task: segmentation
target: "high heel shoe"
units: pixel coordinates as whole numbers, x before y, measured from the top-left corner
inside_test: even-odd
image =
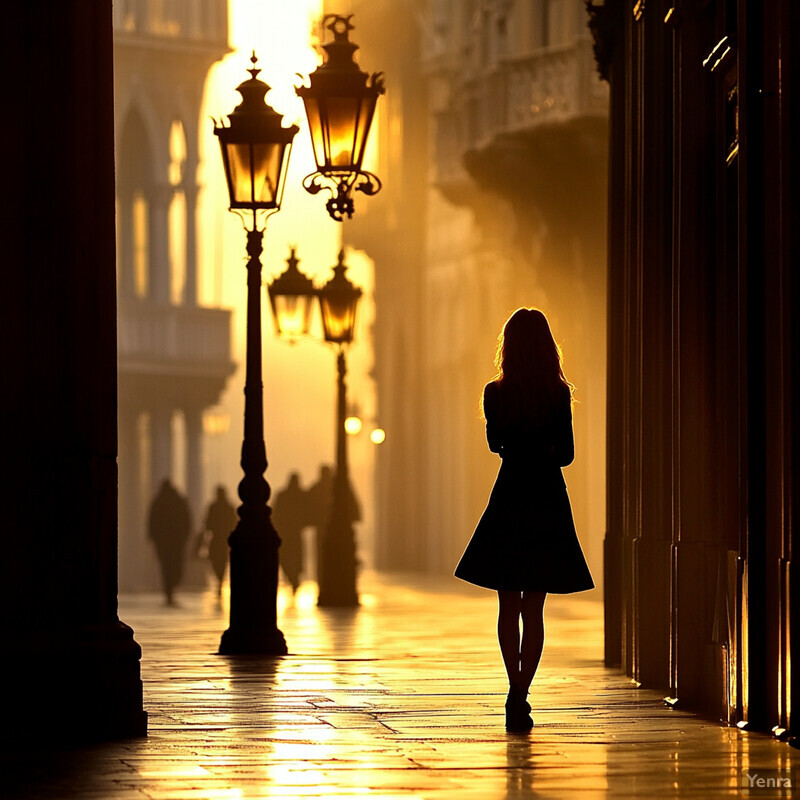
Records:
[[[515,685],[511,685],[505,705],[506,722],[505,725],[508,731],[517,732],[530,731],[534,726],[534,722],[530,714],[531,708],[526,699],[526,693],[519,687]]]

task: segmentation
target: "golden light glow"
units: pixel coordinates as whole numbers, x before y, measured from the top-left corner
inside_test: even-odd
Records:
[[[230,414],[222,408],[217,407],[207,410],[203,415],[203,429],[206,434],[211,435],[218,435],[226,433],[230,427]]]
[[[170,156],[169,175],[169,181],[172,186],[176,186],[180,184],[184,177],[184,169],[186,157],[186,140],[183,125],[179,120],[174,120],[171,126],[169,138],[169,152]]]
[[[214,441],[214,456],[207,465],[205,493],[211,496],[217,483],[226,484],[232,497],[241,476],[240,459],[245,353],[246,255],[241,219],[228,212],[228,193],[218,139],[213,133],[213,122],[230,113],[241,100],[236,88],[247,76],[251,54],[255,49],[262,78],[271,88],[265,100],[284,117],[283,125],[299,124],[300,129],[294,139],[280,212],[269,217],[264,242],[262,281],[267,285],[284,271],[286,255],[293,244],[298,244],[304,272],[320,286],[329,280],[341,243],[341,224],[331,220],[319,198],[303,189],[302,179],[316,169],[305,109],[294,88],[321,63],[321,54],[314,47],[322,12],[322,0],[229,0],[229,40],[232,51],[211,69],[200,116],[202,142],[199,181],[204,188],[199,197],[198,288],[199,303],[233,309],[231,336],[237,372],[231,376],[218,404],[228,415],[229,430]],[[275,335],[271,309],[262,309],[264,382],[264,425],[270,465],[266,477],[275,492],[292,470],[300,473],[304,486],[314,482],[322,460],[331,461],[335,453],[335,428],[329,423],[336,401],[335,363],[330,348],[319,343],[322,336],[321,313],[313,310],[310,335],[291,347]],[[364,291],[359,310],[359,330],[348,352],[348,385],[352,398],[358,397],[366,418],[373,418],[375,388],[369,372],[374,359],[369,331],[374,314],[372,295],[374,265],[365,253],[348,250],[348,277]],[[359,534],[360,555],[369,563],[371,543],[373,449],[365,436],[351,441],[351,472],[364,517]],[[367,151],[377,151],[376,132],[373,128]]]
[[[347,434],[356,435],[362,430],[362,422],[360,418],[356,416],[350,416],[345,419],[344,427]]]
[[[175,190],[170,201],[168,216],[169,243],[170,285],[171,303],[179,305],[184,302],[184,293],[186,281],[186,233],[187,229],[186,206],[186,198],[183,190]]]
[[[370,439],[372,443],[377,445],[383,443],[386,437],[385,431],[381,428],[375,428],[370,435]]]
[[[132,209],[133,266],[134,290],[137,297],[143,298],[147,296],[149,289],[149,209],[147,200],[141,190],[133,194]]]

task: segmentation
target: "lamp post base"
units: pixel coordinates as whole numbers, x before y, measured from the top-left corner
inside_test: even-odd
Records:
[[[319,595],[318,602],[319,607],[333,608],[354,608],[360,605],[359,597],[355,594],[332,595],[331,593],[328,593]]]
[[[256,655],[279,656],[286,655],[288,650],[283,633],[279,629],[265,630],[261,628],[229,628],[222,635],[218,654],[223,655]]]

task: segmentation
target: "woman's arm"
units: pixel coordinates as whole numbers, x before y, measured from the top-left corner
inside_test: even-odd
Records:
[[[564,403],[563,409],[559,409],[559,413],[556,418],[554,434],[553,455],[555,462],[561,467],[569,466],[574,459],[574,439],[572,422],[571,403],[571,398],[568,393]]]
[[[498,412],[499,400],[498,387],[495,382],[490,382],[484,387],[483,402],[483,409],[486,422],[486,437],[490,451],[502,455],[504,442],[499,427],[498,422],[499,416]]]

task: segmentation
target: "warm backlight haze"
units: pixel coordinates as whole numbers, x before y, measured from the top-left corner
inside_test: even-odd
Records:
[[[227,211],[228,199],[220,154],[211,119],[226,118],[241,99],[235,88],[246,78],[253,50],[258,58],[259,77],[271,87],[265,101],[284,116],[283,126],[300,125],[291,153],[281,211],[269,218],[264,239],[263,278],[265,285],[285,270],[291,248],[295,246],[300,269],[318,284],[330,280],[340,244],[340,224],[331,220],[325,210],[325,195],[310,196],[301,186],[303,177],[316,169],[303,104],[294,89],[322,60],[314,48],[322,10],[317,0],[230,0],[229,37],[232,52],[210,71],[201,118],[209,121],[201,132],[200,271],[200,303],[233,308],[233,355],[239,367],[229,382],[218,409],[206,415],[206,496],[222,481],[234,495],[241,473],[238,462],[242,431],[245,339],[246,239],[239,217]],[[322,343],[318,308],[313,308],[312,337],[292,344],[277,339],[266,292],[262,298],[265,437],[269,464],[266,476],[274,493],[284,485],[290,472],[299,471],[304,488],[316,480],[321,463],[333,464],[335,453],[335,357],[333,348]],[[348,278],[363,290],[354,342],[348,357],[348,396],[368,418],[374,415],[374,390],[371,379],[372,263],[362,253],[347,251]],[[368,557],[371,522],[371,479],[374,445],[365,433],[349,437],[352,480],[363,507],[364,519],[358,530],[362,555]],[[230,419],[229,429],[221,431],[220,420]]]

